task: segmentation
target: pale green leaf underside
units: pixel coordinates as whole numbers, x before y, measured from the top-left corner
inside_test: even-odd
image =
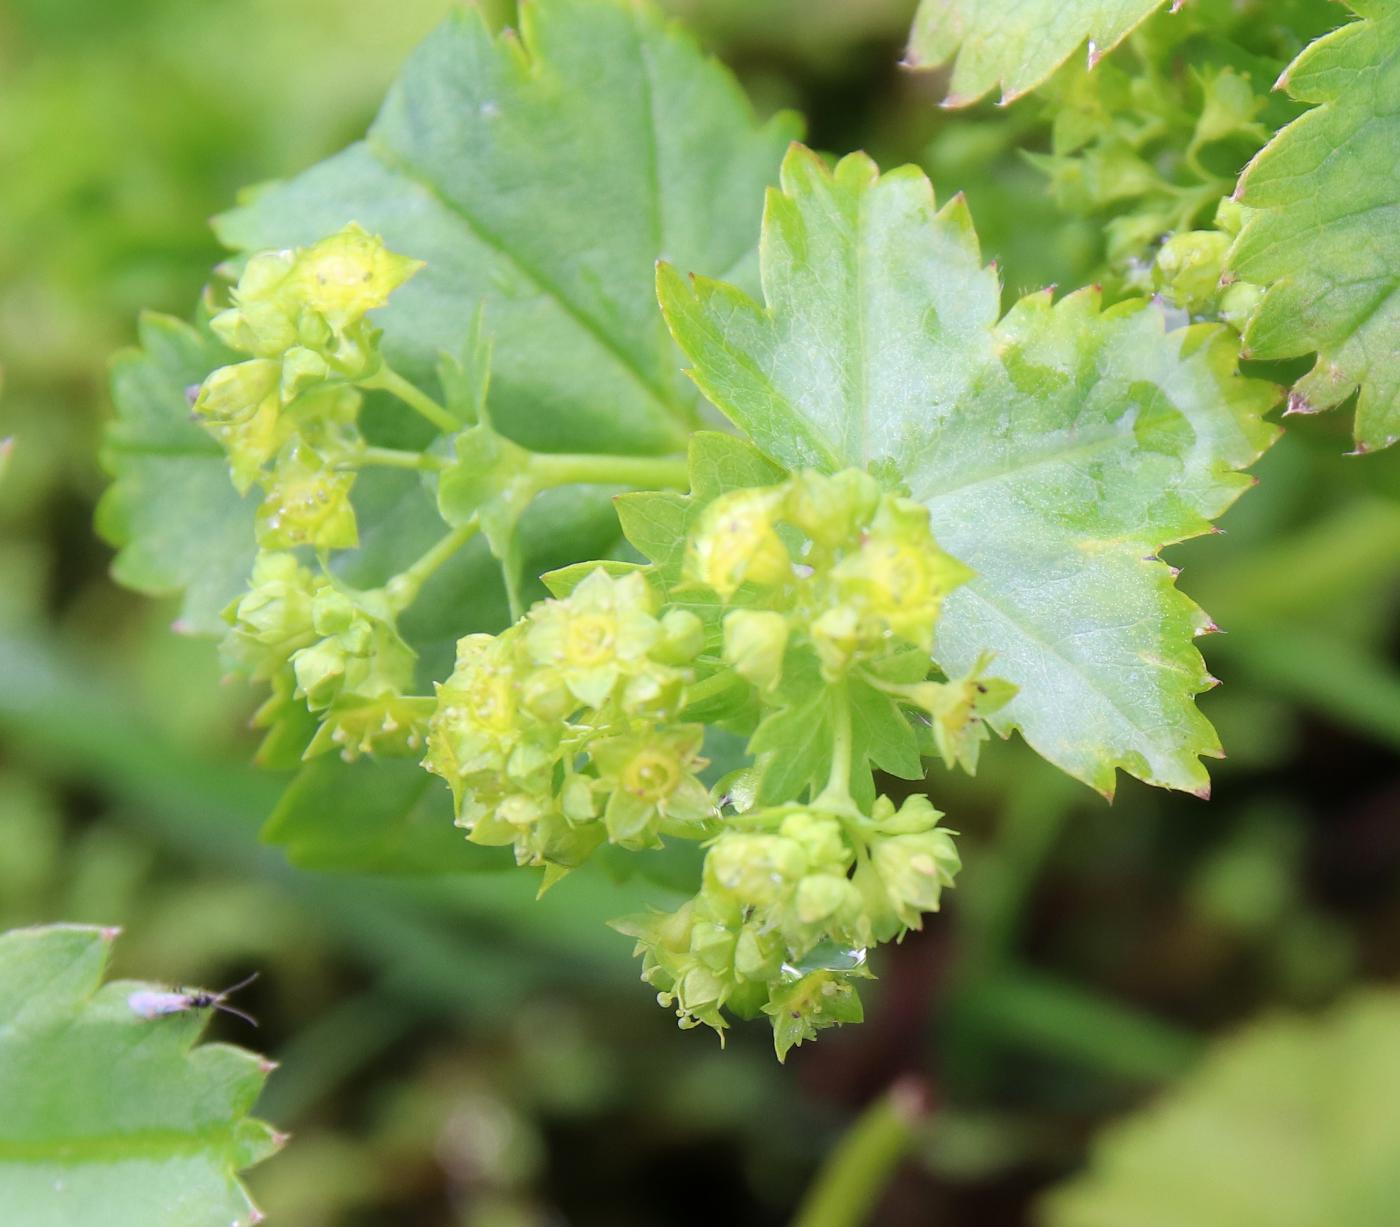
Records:
[[[495,344],[491,396],[494,417],[517,441],[546,450],[643,452],[681,449],[696,410],[653,300],[653,266],[659,256],[700,267],[738,269],[749,263],[761,199],[795,126],[789,118],[759,128],[734,80],[645,4],[619,0],[540,0],[522,8],[522,34],[493,37],[475,7],[450,17],[413,55],[365,140],[220,220],[220,237],[243,250],[302,244],[355,221],[383,235],[390,246],[428,264],[379,316],[392,359],[414,378],[429,381],[440,351],[456,352],[481,301]]]
[[[787,467],[892,466],[930,509],[938,541],[978,574],[945,602],[934,656],[950,674],[968,671],[985,649],[996,653],[992,671],[1021,689],[994,721],[1003,732],[1016,727],[1046,759],[1108,793],[1117,767],[1158,785],[1202,791],[1208,782],[1198,756],[1219,753],[1218,741],[1192,699],[1209,681],[1192,640],[1209,622],[1154,556],[1163,545],[1202,533],[1249,483],[1241,473],[1274,437],[1260,419],[1276,390],[1236,376],[1234,347],[1221,330],[1203,326],[1167,333],[1160,310],[1141,302],[1101,311],[1095,293],[1082,292],[1053,305],[1044,292],[1024,299],[999,323],[995,274],[982,267],[972,223],[960,198],[936,212],[932,189],[922,173],[909,167],[879,178],[872,162],[856,154],[830,172],[806,150],[795,150],[783,167],[783,190],[769,196],[761,249],[766,307],[725,284],[661,270],[662,305],[702,390],[772,458]]]
[[[1400,1219],[1400,1115],[1400,995],[1380,992],[1353,998],[1321,1020],[1279,1019],[1262,1023],[1218,1045],[1204,1066],[1165,1099],[1108,1131],[1095,1148],[1089,1171],[1049,1197],[1037,1221],[1048,1227],[1241,1227],[1247,1224],[1290,1227],[1391,1227]]]
[[[1345,26],[1309,46],[1287,70],[1283,79],[1294,98],[1319,105],[1283,129],[1246,169],[1237,195],[1253,212],[1231,252],[1230,268],[1238,277],[1270,286],[1244,337],[1252,356],[1270,359],[1317,353],[1315,367],[1296,385],[1292,405],[1296,411],[1323,410],[1337,405],[1359,389],[1354,434],[1361,450],[1384,448],[1400,440],[1400,179],[1397,175],[1397,152],[1400,148],[1400,6],[1383,0],[1350,0],[1350,7],[1367,19]]]
[[[1166,0],[921,0],[914,22],[907,60],[911,66],[935,68],[955,58],[945,105],[964,105],[974,102],[999,85],[1006,103],[1039,85],[1087,41],[1096,55],[1112,48]]]
[[[192,419],[185,389],[202,381],[211,369],[230,359],[228,353],[208,334],[167,316],[146,316],[140,324],[141,349],[118,354],[112,369],[112,393],[117,415],[104,440],[103,462],[115,479],[99,505],[97,521],[104,538],[120,548],[112,568],[118,581],[152,595],[184,594],[181,620],[191,630],[209,634],[223,627],[218,613],[243,587],[254,556],[253,517],[256,497],[241,498],[232,487],[223,453],[216,441]]]
[[[276,1135],[248,1115],[266,1077],[266,1064],[251,1052],[221,1044],[193,1045],[207,1020],[206,1012],[192,1011],[144,1019],[128,1003],[132,993],[161,987],[131,982],[100,983],[115,932],[76,925],[10,931],[0,937],[0,1218],[21,1227],[238,1227],[257,1221],[257,1213],[235,1174],[276,1150]]]

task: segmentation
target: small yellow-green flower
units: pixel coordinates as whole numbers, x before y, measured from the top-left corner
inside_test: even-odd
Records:
[[[847,546],[858,540],[860,532],[872,519],[880,502],[881,492],[876,480],[862,470],[846,469],[832,476],[809,470],[798,474],[793,478],[787,504],[787,515],[790,521],[817,545],[829,550]]]
[[[247,671],[256,680],[267,680],[282,670],[294,653],[319,639],[313,620],[313,603],[317,594],[329,587],[328,581],[306,569],[291,553],[263,552],[255,560],[247,592],[228,607],[223,616],[231,625],[223,645],[223,653],[232,664]]]
[[[909,797],[897,811],[889,798],[879,797],[870,818],[869,857],[857,867],[854,882],[862,897],[870,941],[884,941],[921,926],[923,913],[937,911],[943,889],[951,886],[961,864],[952,833],[938,826],[941,817],[925,796]]]
[[[352,548],[358,545],[357,521],[350,497],[355,473],[331,468],[310,448],[296,445],[279,463],[267,484],[267,494],[256,512],[255,525],[259,545],[266,549],[287,549],[307,544],[322,549]]]
[[[714,591],[726,601],[745,583],[771,585],[791,578],[791,557],[776,530],[786,495],[784,487],[770,489],[738,490],[719,497],[706,508],[698,530],[693,538],[686,563],[691,576]]]
[[[653,596],[644,578],[635,573],[614,578],[601,568],[589,575],[566,599],[544,601],[529,614],[525,642],[530,657],[536,664],[552,668],[578,701],[596,709],[606,702],[623,676],[643,673],[649,652],[661,636],[660,626],[653,614]]]
[[[913,687],[908,693],[908,700],[929,715],[934,744],[947,767],[960,766],[970,774],[975,773],[981,745],[988,737],[985,718],[1003,707],[1015,696],[1017,689],[1011,682],[986,676],[992,657],[985,653],[974,665],[967,675],[944,682],[924,682]]]
[[[781,677],[784,654],[789,636],[789,625],[786,615],[775,610],[740,610],[729,611],[723,622],[723,658],[742,677],[762,690],[771,690]]]
[[[928,509],[910,500],[888,496],[881,500],[875,517],[857,548],[834,567],[833,576],[842,598],[856,608],[862,617],[873,620],[904,641],[927,650],[932,646],[934,627],[946,594],[973,577],[968,569],[938,546],[929,528]]]
[[[385,305],[391,294],[424,267],[424,262],[391,252],[380,239],[353,222],[338,232],[299,252],[289,272],[287,291],[307,310],[318,313],[337,333],[358,322],[369,311]]]
[[[529,716],[519,701],[519,675],[508,638],[475,633],[458,641],[455,670],[448,681],[437,686],[437,706],[430,723],[426,767],[447,780],[459,793],[467,777],[478,772],[503,772],[511,754],[522,739]]]
[[[622,735],[591,744],[590,752],[604,786],[612,791],[603,815],[610,841],[625,847],[641,848],[659,845],[660,832],[696,830],[716,815],[715,807],[696,773],[706,764],[699,756],[704,736],[703,725],[681,725],[669,729]]]

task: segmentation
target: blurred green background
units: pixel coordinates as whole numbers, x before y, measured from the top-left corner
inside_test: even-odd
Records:
[[[536,904],[528,874],[384,880],[296,872],[256,837],[282,782],[248,768],[250,692],[221,684],[212,647],[169,633],[172,609],[116,589],[92,526],[109,354],[131,341],[140,308],[187,314],[219,253],[205,222],[246,184],[292,173],[359,135],[405,53],[447,9],[447,0],[346,5],[336,0],[7,0],[0,12],[0,434],[16,441],[0,497],[0,927],[64,919],[124,925],[115,973],[218,986],[257,968],[263,978],[239,1003],[263,1020],[255,1035],[220,1017],[214,1031],[279,1059],[260,1110],[296,1140],[249,1181],[274,1223],[475,1227],[784,1222],[823,1157],[861,1109],[902,1074],[921,1080],[933,1109],[872,1222],[972,1226],[1031,1223],[1038,1194],[1081,1166],[1093,1134],[1190,1069],[1211,1036],[1273,1007],[1315,1008],[1400,971],[1400,678],[1395,659],[1400,570],[1400,452],[1350,460],[1344,415],[1298,421],[1259,468],[1261,486],[1224,520],[1225,534],[1173,551],[1186,587],[1229,633],[1204,644],[1223,687],[1203,700],[1230,750],[1209,805],[1124,782],[1112,808],[1012,744],[992,747],[975,782],[934,772],[932,797],[964,834],[965,872],[946,914],[879,961],[865,1022],[774,1063],[765,1026],[739,1027],[726,1052],[658,1011],[607,917],[629,910],[627,888],[584,872]],[[671,5],[744,80],[760,109],[801,108],[815,146],[925,165],[941,197],[962,189],[1010,292],[1093,280],[1101,258],[1100,226],[1059,213],[1042,174],[1020,153],[1049,147],[1039,102],[951,115],[936,108],[938,81],[896,69],[911,0],[671,0]]]

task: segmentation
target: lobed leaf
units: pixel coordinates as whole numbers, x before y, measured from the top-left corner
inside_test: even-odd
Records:
[[[1037,86],[1087,41],[1090,63],[1119,43],[1165,0],[921,0],[914,21],[906,64],[918,68],[935,68],[954,60],[945,107],[971,104],[1000,84],[1004,105]]]
[[[1199,326],[1169,332],[1161,309],[1139,301],[1102,311],[1096,292],[1084,291],[1053,305],[1049,293],[1030,295],[998,321],[998,282],[982,265],[972,224],[960,197],[936,211],[931,185],[914,167],[880,176],[870,159],[854,154],[832,170],[798,147],[783,164],[782,190],[769,194],[761,249],[765,306],[725,283],[659,270],[662,307],[702,389],[773,461],[788,467],[893,469],[928,508],[939,543],[978,574],[945,601],[934,656],[950,677],[968,672],[990,650],[992,673],[1017,685],[1019,693],[989,721],[1003,734],[1017,728],[1041,755],[1107,794],[1119,767],[1153,784],[1204,792],[1208,781],[1198,757],[1220,753],[1214,732],[1191,700],[1211,683],[1191,639],[1210,623],[1174,586],[1172,570],[1155,556],[1163,545],[1201,534],[1252,480],[1242,474],[1276,435],[1260,418],[1276,398],[1272,386],[1237,377],[1233,342],[1221,327]]]
[[[342,871],[365,873],[424,874],[496,870],[508,863],[494,851],[466,844],[454,826],[450,795],[414,760],[385,758],[344,763],[334,756],[316,758],[302,766],[283,794],[260,834],[265,841],[282,846],[291,864],[321,872]]]
[[[1400,439],[1400,186],[1395,173],[1400,118],[1400,7],[1382,0],[1348,0],[1361,19],[1322,38],[1305,49],[1279,79],[1294,98],[1317,105],[1280,131],[1248,166],[1235,195],[1252,211],[1229,256],[1229,269],[1235,276],[1270,286],[1244,335],[1250,356],[1267,360],[1317,353],[1316,365],[1296,384],[1289,402],[1293,412],[1315,412],[1336,406],[1359,390],[1354,430],[1358,450],[1384,449]]]
[[[0,933],[0,1175],[5,1221],[30,1227],[231,1227],[245,1227],[262,1219],[236,1175],[275,1152],[282,1138],[248,1115],[271,1066],[254,1054],[221,1043],[191,1047],[207,1022],[207,1011],[190,1010],[147,1019],[128,1004],[134,991],[167,991],[131,982],[101,983],[115,931],[83,926],[53,926]]]
[[[192,418],[186,390],[233,356],[207,331],[166,316],[147,314],[140,322],[140,348],[126,351],[114,358],[111,387],[116,416],[105,437],[101,461],[115,479],[98,506],[97,527],[102,536],[119,549],[112,570],[119,582],[155,597],[183,593],[182,623],[197,633],[216,633],[223,628],[219,613],[243,588],[255,554],[253,519],[256,497],[240,497],[232,487],[224,454],[216,441]]]
[[[738,269],[750,261],[753,222],[795,122],[785,116],[759,127],[733,78],[646,4],[607,0],[538,0],[521,6],[521,30],[494,36],[475,6],[451,16],[413,55],[365,139],[285,185],[268,188],[217,224],[222,239],[244,251],[304,244],[353,220],[383,235],[393,249],[427,261],[427,266],[380,315],[387,353],[397,367],[423,383],[432,379],[440,351],[456,352],[482,301],[496,341],[491,400],[494,417],[518,441],[537,450],[656,452],[681,448],[696,415],[652,296],[653,265],[662,256],[707,267]]]

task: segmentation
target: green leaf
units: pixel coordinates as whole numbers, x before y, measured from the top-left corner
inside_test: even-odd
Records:
[[[285,185],[268,189],[218,223],[222,239],[243,251],[303,244],[355,220],[382,234],[393,249],[427,261],[427,267],[377,316],[394,366],[420,382],[430,381],[440,351],[456,352],[482,302],[496,341],[490,404],[497,421],[518,441],[536,450],[662,452],[680,447],[696,413],[652,298],[653,265],[660,255],[722,270],[747,265],[762,192],[795,128],[789,117],[759,127],[734,80],[647,5],[616,0],[540,0],[521,9],[521,33],[494,36],[475,6],[450,17],[413,55],[366,139]]]
[[[863,683],[853,683],[849,689],[854,741],[854,761],[859,765],[867,760],[880,770],[905,780],[923,780],[925,773],[914,729],[897,704],[887,695]]]
[[[1151,783],[1204,792],[1208,780],[1197,756],[1219,753],[1218,739],[1191,699],[1211,682],[1191,641],[1209,621],[1174,585],[1172,570],[1154,556],[1163,545],[1201,534],[1251,481],[1238,471],[1254,461],[1276,434],[1259,417],[1276,399],[1273,387],[1236,376],[1234,343],[1221,327],[1199,326],[1168,332],[1160,308],[1136,301],[1104,311],[1091,290],[1052,304],[1049,294],[1029,295],[998,322],[999,286],[981,263],[975,233],[960,197],[937,211],[928,179],[912,167],[882,177],[863,154],[846,158],[832,173],[809,151],[795,149],[783,166],[783,191],[769,194],[762,247],[765,307],[731,286],[659,270],[662,307],[703,391],[776,462],[790,468],[893,467],[930,511],[938,543],[978,574],[945,601],[934,657],[949,677],[967,673],[985,650],[994,653],[989,672],[1018,686],[1018,695],[990,720],[998,732],[1018,728],[1033,747],[1061,768],[1109,794],[1118,767]]]
[[[510,864],[494,850],[470,845],[454,826],[451,799],[446,789],[415,761],[385,758],[344,763],[324,756],[306,763],[286,790],[261,832],[263,840],[283,847],[291,864],[316,870],[398,874],[491,871]]]
[[[162,986],[129,982],[101,983],[116,931],[81,926],[19,929],[0,935],[0,1175],[6,1222],[29,1227],[99,1224],[106,1227],[245,1227],[261,1218],[235,1174],[274,1153],[282,1140],[266,1125],[248,1116],[271,1066],[253,1053],[220,1043],[191,1047],[208,1021],[208,1010],[190,1010],[144,1018],[129,1002],[135,992],[169,993]]]
[[[620,577],[630,573],[639,572],[646,578],[650,572],[646,564],[609,560],[580,562],[548,572],[540,577],[550,596],[561,599],[568,597],[580,583],[596,570],[602,570],[612,577]]]
[[[755,731],[748,744],[748,752],[757,761],[762,774],[758,797],[759,805],[783,804],[808,792],[815,796],[826,782],[831,760],[830,700],[826,690],[817,685],[806,689],[784,706],[767,716]]]
[[[905,64],[918,68],[937,68],[956,56],[944,106],[962,106],[976,101],[1000,83],[1002,105],[1033,89],[1087,41],[1091,63],[1118,43],[1165,0],[921,0],[914,23]]]
[[[206,331],[165,316],[147,314],[140,322],[141,348],[120,353],[113,362],[112,393],[117,416],[105,438],[101,459],[115,480],[101,500],[97,514],[98,530],[119,550],[112,569],[119,582],[148,594],[164,596],[184,592],[181,620],[192,631],[212,634],[223,629],[219,613],[242,590],[255,554],[253,519],[256,497],[241,498],[232,487],[224,455],[216,441],[192,419],[186,390],[233,357]]]
[[[774,485],[784,480],[787,474],[760,453],[748,442],[735,436],[711,431],[698,431],[690,437],[688,456],[691,495],[703,505],[733,490]]]
[[[1400,8],[1380,0],[1350,0],[1352,9],[1367,19],[1344,27],[1310,45],[1280,77],[1294,99],[1319,104],[1283,129],[1245,170],[1236,197],[1253,210],[1230,254],[1229,269],[1241,278],[1270,286],[1245,333],[1245,346],[1253,358],[1269,359],[1317,353],[1316,365],[1296,385],[1290,398],[1291,412],[1315,412],[1336,406],[1359,389],[1355,425],[1358,450],[1384,449],[1400,439],[1400,230],[1400,184],[1394,172],[1400,125],[1395,100],[1400,91]]]
[[[1050,1194],[1037,1221],[1049,1227],[1236,1227],[1254,1223],[1280,1227],[1387,1227],[1400,1220],[1400,1118],[1393,1109],[1400,1094],[1400,996],[1391,991],[1357,995],[1321,1019],[1274,1018],[1216,1045],[1204,1065],[1165,1098],[1127,1120],[1109,1127],[1095,1144],[1089,1170]]]
[[[806,793],[815,798],[827,784],[832,768],[834,702],[831,689],[821,676],[818,663],[811,651],[789,650],[784,660],[782,677],[775,704],[755,727],[745,749],[757,768],[759,780],[757,802],[761,805],[784,804]],[[855,713],[851,777],[856,788],[869,787],[870,771],[868,756],[898,759],[898,749],[891,756],[892,743],[881,737],[881,730],[871,728],[863,713]],[[873,802],[873,794],[864,800]]]

